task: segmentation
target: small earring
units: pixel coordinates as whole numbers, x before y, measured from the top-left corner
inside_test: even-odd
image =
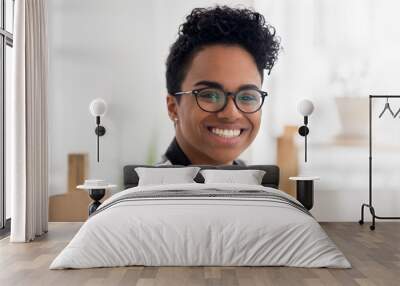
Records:
[[[178,118],[176,117],[173,119],[176,123],[178,120]]]

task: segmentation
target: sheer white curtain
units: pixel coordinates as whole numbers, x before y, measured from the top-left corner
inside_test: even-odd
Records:
[[[47,132],[47,85],[48,63],[47,40],[47,15],[46,0],[15,0],[15,22],[14,55],[15,63],[13,75],[13,91],[11,100],[10,125],[11,147],[10,166],[11,196],[11,242],[27,242],[48,231],[48,198],[47,151],[48,147]]]

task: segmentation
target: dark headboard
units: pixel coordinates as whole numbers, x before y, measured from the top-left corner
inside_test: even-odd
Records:
[[[246,166],[230,165],[223,166],[201,165],[190,165],[193,166],[197,166],[203,169],[222,169],[226,170],[231,169],[236,170],[257,169],[267,171],[262,180],[262,186],[270,187],[278,189],[279,185],[279,167],[275,165],[250,165]],[[185,167],[180,165],[162,165],[158,166],[146,165],[128,165],[124,167],[124,189],[134,187],[138,185],[139,178],[137,174],[134,169],[137,167],[142,167],[165,168],[174,168]],[[198,173],[194,180],[199,183],[203,183],[204,179],[200,173]]]

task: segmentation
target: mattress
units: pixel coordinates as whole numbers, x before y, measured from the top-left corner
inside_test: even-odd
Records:
[[[258,185],[189,183],[185,184],[139,186],[125,190],[110,197],[88,219],[70,242],[54,260],[50,265],[50,269],[113,267],[138,265],[151,266],[274,266],[351,268],[350,263],[311,214],[294,198],[279,190]]]

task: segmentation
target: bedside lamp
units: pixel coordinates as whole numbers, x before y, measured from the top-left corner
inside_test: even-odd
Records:
[[[91,114],[95,117],[96,117],[96,122],[97,126],[95,129],[95,133],[97,136],[97,162],[99,162],[99,137],[104,135],[106,131],[104,127],[100,125],[100,117],[105,115],[105,114],[107,110],[107,106],[106,102],[102,99],[98,98],[93,100],[90,104],[89,109]]]
[[[307,162],[307,136],[309,133],[309,128],[307,127],[308,123],[308,118],[312,113],[314,109],[314,105],[313,105],[312,101],[311,101],[307,99],[302,99],[298,104],[298,111],[304,118],[304,125],[300,127],[298,131],[301,136],[305,137],[305,162]]]
[[[313,208],[314,200],[314,181],[319,179],[319,177],[311,176],[299,176],[297,177],[289,177],[290,180],[296,181],[296,197],[298,201],[302,203],[307,210],[311,210]],[[311,100],[306,99],[302,99],[298,104],[297,108],[299,113],[304,117],[304,125],[299,128],[298,131],[301,136],[305,137],[305,162],[307,162],[307,135],[309,134],[308,121],[308,116],[310,116],[314,110],[314,106]]]

